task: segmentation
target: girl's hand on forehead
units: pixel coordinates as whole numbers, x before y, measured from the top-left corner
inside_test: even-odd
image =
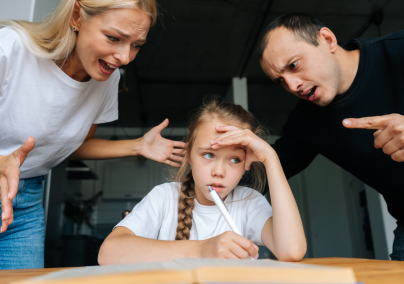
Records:
[[[241,145],[246,146],[247,150],[245,166],[245,170],[249,170],[251,163],[256,161],[263,162],[271,155],[272,155],[274,151],[270,145],[265,141],[256,135],[251,131],[247,129],[241,129],[237,127],[233,126],[220,126],[216,127],[216,132],[223,132],[223,134],[217,138],[211,141],[212,149],[218,149],[225,146],[234,145]]]

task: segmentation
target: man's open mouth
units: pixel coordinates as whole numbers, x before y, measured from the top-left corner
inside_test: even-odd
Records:
[[[310,98],[313,98],[317,87],[313,87],[306,95],[307,96]]]

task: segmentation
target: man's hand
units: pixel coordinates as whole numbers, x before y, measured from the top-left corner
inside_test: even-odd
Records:
[[[367,117],[357,119],[351,118],[343,120],[343,125],[348,128],[377,129],[377,130],[374,134],[374,142],[375,148],[382,148],[384,153],[391,156],[394,161],[400,162],[404,161],[404,116],[399,114],[390,114],[390,115]]]
[[[1,211],[2,211],[1,216],[2,221],[1,225],[0,234],[6,231],[8,226],[13,222],[13,208],[12,201],[17,194],[20,174],[20,168],[27,156],[30,151],[34,148],[35,142],[34,137],[29,137],[23,145],[8,156],[0,156],[0,189]]]
[[[186,145],[184,142],[174,141],[163,138],[160,133],[164,128],[168,126],[168,119],[165,119],[161,124],[153,128],[142,137],[140,147],[139,154],[147,158],[158,162],[167,164],[174,167],[180,167],[179,163],[183,161],[183,157],[185,154],[183,149]]]

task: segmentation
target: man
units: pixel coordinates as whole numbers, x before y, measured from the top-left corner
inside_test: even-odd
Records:
[[[389,213],[398,220],[391,258],[395,260],[404,260],[404,163],[398,163],[404,160],[404,116],[404,85],[402,81],[404,77],[404,31],[391,34],[380,38],[351,40],[343,48],[338,45],[335,35],[321,23],[308,15],[291,14],[279,17],[270,24],[265,31],[257,51],[262,69],[273,81],[301,99],[296,107],[290,114],[281,138],[275,143],[274,147],[278,154],[287,177],[291,177],[305,169],[319,153],[323,155],[381,193],[387,202]],[[377,130],[374,134],[370,130],[353,128],[366,128]],[[357,117],[361,119],[345,119]]]

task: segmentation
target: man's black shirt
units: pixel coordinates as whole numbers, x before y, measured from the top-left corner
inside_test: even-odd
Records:
[[[404,115],[404,30],[379,38],[351,40],[343,47],[347,50],[359,49],[360,55],[358,70],[354,80],[348,91],[343,94],[336,96],[332,103],[325,107],[321,107],[302,99],[289,115],[288,120],[284,127],[282,137],[276,141],[274,147],[279,157],[287,178],[294,176],[307,167],[317,155],[321,154],[381,193],[384,197],[391,215],[404,224],[404,162],[399,163],[394,161],[380,149],[375,149],[373,133],[377,130],[357,129],[347,129],[342,124],[343,119],[385,115],[395,113]]]

